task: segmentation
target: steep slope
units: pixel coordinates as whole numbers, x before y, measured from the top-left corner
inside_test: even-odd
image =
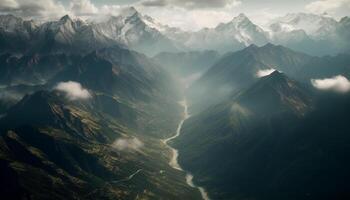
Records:
[[[154,134],[160,136],[167,136],[175,126],[177,118],[179,112],[177,102],[179,95],[178,89],[174,82],[174,80],[166,71],[143,55],[129,50],[115,47],[115,48],[102,49],[94,52],[84,57],[78,62],[55,76],[48,84],[53,87],[59,82],[74,81],[81,83],[85,87],[111,96],[131,105],[148,117],[142,117],[138,123],[142,124],[139,128],[150,134]],[[153,128],[156,122],[158,126],[168,127],[168,131],[161,132]],[[163,109],[163,106],[171,109],[167,111]]]
[[[343,156],[349,154],[349,149],[346,143],[350,138],[345,132],[349,129],[346,125],[344,115],[349,109],[348,96],[326,95],[320,101],[310,97],[310,93],[297,83],[280,73],[275,72],[270,75],[262,78],[253,86],[228,100],[201,113],[193,116],[185,122],[182,133],[179,139],[175,144],[180,150],[180,162],[184,168],[192,171],[197,178],[196,183],[207,188],[210,197],[215,199],[346,199],[349,195],[345,188],[344,182],[350,174],[347,170],[349,163]]]
[[[30,38],[33,38],[32,37],[37,26],[34,21],[26,21],[16,17],[12,15],[4,15],[0,16],[0,53],[11,51],[9,52],[16,52],[27,51],[31,43]]]
[[[298,77],[298,73],[302,67],[312,59],[312,57],[302,53],[296,52],[282,46],[276,46],[269,43],[262,47],[258,47],[255,45],[251,45],[243,50],[225,55],[198,80],[190,87],[187,93],[189,99],[194,106],[191,108],[193,111],[202,109],[200,107],[207,107],[208,105],[217,103],[231,94],[249,86],[252,84],[261,76],[259,72],[278,70],[283,72],[293,77]],[[202,99],[206,99],[206,101],[202,101]]]
[[[76,61],[77,57],[73,56],[69,56],[65,54],[53,54],[49,55],[35,54],[27,54],[20,56],[13,54],[7,53],[0,56],[0,84],[5,85],[11,85],[26,84],[30,85],[41,84],[45,84],[48,80],[67,67]]]
[[[43,53],[48,52],[54,53],[58,52],[60,53],[64,52],[75,53],[79,52],[81,54],[90,52],[92,50],[115,45],[119,45],[117,42],[107,37],[101,33],[91,28],[90,25],[78,19],[77,20],[73,20],[67,15],[61,18],[60,20],[56,21],[47,22],[43,24],[36,30],[35,39],[37,43],[33,50]]]
[[[200,194],[186,185],[183,175],[167,166],[168,156],[160,153],[165,151],[164,147],[158,138],[151,137],[137,129],[135,116],[139,114],[136,109],[111,97],[91,91],[92,95],[91,99],[75,101],[65,98],[65,93],[40,91],[31,95],[26,96],[8,111],[5,117],[0,119],[1,144],[0,153],[2,176],[13,180],[13,184],[7,185],[7,179],[0,180],[1,190],[5,198],[15,199],[15,195],[19,198],[53,199],[72,198],[97,199],[133,199],[137,197],[159,199],[165,198],[170,199],[176,199],[179,195],[183,198],[198,199]],[[118,141],[125,141],[129,139],[138,141],[139,146],[134,148],[126,146],[121,148]],[[140,171],[129,179],[127,178],[136,171]],[[7,170],[12,173],[4,174]]]

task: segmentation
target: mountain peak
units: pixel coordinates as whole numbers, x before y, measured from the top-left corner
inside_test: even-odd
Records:
[[[59,21],[65,22],[69,21],[73,21],[72,20],[68,14],[66,15],[65,15],[62,17],[61,17]]]
[[[262,78],[267,79],[268,79],[274,82],[288,81],[288,77],[283,73],[277,70],[275,70],[275,71],[268,75]]]
[[[308,110],[310,108],[311,98],[307,91],[304,88],[300,87],[299,83],[291,79],[284,74],[276,70],[269,75],[262,78],[243,93],[238,97],[238,101],[256,112],[264,115],[278,112],[282,110],[288,111],[287,110],[291,111],[297,115],[301,116],[305,114]]]
[[[243,13],[240,13],[238,16],[234,17],[232,21],[234,22],[241,23],[246,21],[250,22],[249,18]]]
[[[258,49],[259,47],[255,44],[251,44],[247,47],[245,48],[247,49]]]

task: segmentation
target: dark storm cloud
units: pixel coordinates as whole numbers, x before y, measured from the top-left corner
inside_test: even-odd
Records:
[[[221,8],[225,7],[229,5],[236,5],[240,3],[240,1],[236,0],[144,0],[140,2],[143,6],[158,7],[162,7],[170,5],[171,6],[176,6],[185,8],[189,9],[204,8]]]

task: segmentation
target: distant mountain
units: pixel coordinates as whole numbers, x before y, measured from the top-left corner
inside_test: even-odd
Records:
[[[166,51],[177,51],[178,49],[175,43],[161,33],[162,25],[156,23],[151,17],[141,15],[135,8],[131,7],[122,11],[120,15],[110,17],[106,22],[97,23],[92,25],[94,28],[108,37],[116,41],[129,47],[130,48],[152,56],[159,52]]]
[[[178,47],[169,39],[160,32],[157,28],[162,26],[157,24],[153,19],[147,16],[143,16],[132,7],[123,10],[120,15],[110,17],[105,21],[93,22],[95,21],[86,22],[79,19],[72,19],[67,15],[56,21],[51,21],[41,24],[37,24],[32,21],[26,21],[11,15],[6,15],[0,16],[0,44],[3,44],[4,50],[15,52],[24,52],[31,51],[43,53],[63,53],[61,52],[80,54],[88,53],[93,50],[114,46],[128,47],[146,54],[151,55],[164,51],[177,51]]]
[[[248,87],[258,80],[259,72],[264,71],[279,70],[293,77],[297,77],[299,72],[304,65],[311,61],[312,57],[302,53],[296,52],[282,46],[277,46],[269,43],[261,47],[254,45],[249,46],[243,50],[225,55],[198,80],[190,87],[188,92],[187,92],[189,100],[195,105],[192,109],[196,110],[203,106],[205,107],[211,104],[214,104],[242,89]],[[201,101],[204,97],[207,101]]]
[[[321,40],[323,37],[327,37],[331,34],[333,34],[336,29],[338,22],[330,16],[326,15],[319,15],[308,13],[291,13],[281,17],[277,18],[273,20],[270,24],[271,29],[276,32],[280,31],[289,32],[297,30],[304,30],[306,34],[307,34],[313,38]]]
[[[227,23],[221,23],[216,27],[212,29],[206,28],[201,30],[197,32],[192,33],[189,38],[184,41],[184,43],[188,48],[204,50],[209,49],[217,50],[222,53],[241,49],[252,44],[262,45],[268,43],[268,37],[266,32],[262,29],[250,21],[244,14],[240,14]]]
[[[285,16],[275,19],[270,23],[271,37],[271,41],[275,42],[275,43],[284,45],[297,50],[309,53],[315,55],[319,55],[336,54],[341,52],[345,52],[349,45],[346,38],[342,37],[339,28],[342,23],[337,21],[331,17],[325,14],[323,15],[319,15],[307,13],[292,13]],[[346,27],[347,31],[350,30]],[[339,44],[342,43],[343,47]]]
[[[170,52],[214,50],[224,53],[243,49],[251,44],[263,45],[269,42],[286,46],[293,49],[315,55],[334,54],[348,52],[349,46],[347,33],[350,29],[346,25],[346,18],[339,22],[327,15],[319,15],[303,13],[294,13],[271,20],[268,29],[264,29],[255,24],[244,14],[240,14],[229,22],[220,24],[214,28],[205,28],[196,32],[186,31],[165,25],[146,15],[142,15],[134,7],[125,8],[116,16],[107,16],[101,19],[84,21],[79,19],[72,19],[67,15],[56,21],[51,21],[41,24],[30,21],[26,21],[11,15],[0,16],[0,43],[4,49],[0,51],[7,51],[23,53],[29,50],[42,53],[53,52],[59,53],[66,52],[84,54],[97,49],[118,45],[141,52],[149,56],[153,56],[161,52]]]

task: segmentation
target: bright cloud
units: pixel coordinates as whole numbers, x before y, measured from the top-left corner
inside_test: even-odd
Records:
[[[135,138],[124,138],[122,139],[117,139],[112,145],[112,147],[116,148],[116,149],[121,151],[130,150],[139,150],[143,145],[143,144],[139,139]]]
[[[70,5],[70,8],[71,12],[78,16],[87,16],[96,14],[98,12],[98,8],[92,3],[88,0],[73,0]]]
[[[67,81],[69,82],[61,82],[56,85],[55,90],[60,91],[65,93],[68,99],[73,100],[83,100],[91,98],[91,95],[88,90],[82,87],[80,83],[71,81]]]
[[[257,77],[261,78],[262,77],[267,76],[274,72],[276,70],[272,68],[270,68],[271,69],[258,70],[256,74]]]
[[[343,7],[350,9],[350,0],[318,0],[320,1],[315,1],[310,3],[305,6],[306,10],[311,11],[309,12],[317,13],[332,12]]]
[[[321,79],[312,79],[311,82],[314,87],[321,90],[330,90],[344,93],[350,91],[350,81],[345,77],[341,75],[336,76],[331,78]]]

